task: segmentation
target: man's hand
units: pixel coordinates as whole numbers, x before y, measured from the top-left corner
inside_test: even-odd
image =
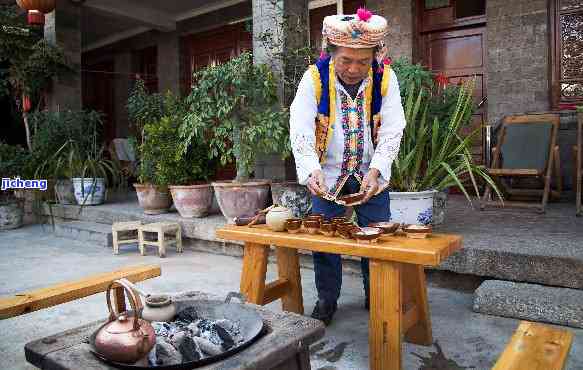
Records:
[[[325,184],[323,172],[320,170],[314,170],[310,176],[308,181],[307,186],[310,191],[312,195],[319,195],[328,191],[328,190]]]
[[[361,192],[367,192],[361,203],[365,203],[370,200],[371,197],[375,195],[379,187],[378,182],[379,171],[375,168],[370,168],[368,172],[363,179],[361,186]]]

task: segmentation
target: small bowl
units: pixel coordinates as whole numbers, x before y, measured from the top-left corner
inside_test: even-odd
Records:
[[[372,227],[373,227],[381,229],[382,231],[383,236],[387,236],[394,235],[395,232],[399,229],[400,225],[399,223],[387,222],[378,222],[376,223],[371,223],[367,226]]]
[[[331,222],[322,222],[320,225],[320,233],[326,236],[331,237],[335,235],[336,229],[336,225]]]
[[[365,228],[360,228],[360,230],[353,233],[353,237],[357,240],[358,243],[376,243],[379,238],[383,232],[383,230],[379,228],[373,227],[363,227]]]
[[[303,226],[306,231],[310,234],[317,234],[320,228],[320,221],[315,220],[311,219],[307,219],[303,220]]]
[[[291,219],[286,219],[285,224],[285,228],[288,232],[293,234],[298,233],[301,231],[302,221],[301,219],[295,218],[289,218]]]
[[[335,216],[337,217],[332,217],[331,220],[332,223],[346,222],[348,221],[347,217],[343,216]]]
[[[350,222],[346,222],[344,223],[338,224],[336,228],[337,234],[343,238],[348,239],[354,238],[353,237],[353,233],[361,230],[360,229],[359,227]]]
[[[402,228],[404,233],[405,232],[407,237],[412,238],[420,239],[428,237],[432,232],[432,228],[431,226],[419,225],[404,225]]]
[[[347,205],[349,205],[360,202],[361,201],[365,198],[366,194],[366,192],[360,192],[358,193],[350,194],[339,197],[338,200],[342,201],[343,202]]]

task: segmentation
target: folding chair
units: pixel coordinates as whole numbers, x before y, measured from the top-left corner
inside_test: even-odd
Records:
[[[492,167],[487,170],[505,198],[504,202],[491,200],[492,187],[487,185],[481,204],[481,210],[488,206],[500,207],[509,206],[524,208],[534,208],[543,213],[550,195],[559,198],[562,185],[560,170],[559,148],[557,144],[557,139],[560,122],[558,114],[529,114],[508,116],[503,119],[498,138],[497,146],[492,149],[493,162]],[[517,179],[531,178],[542,180],[544,189],[526,189],[514,188],[509,183]],[[515,198],[532,198],[535,197],[542,198],[541,203],[533,203],[511,200]],[[553,172],[556,177],[556,191],[551,190],[551,179]]]
[[[583,178],[583,112],[579,111],[577,114],[578,123],[577,126],[577,144],[573,148],[575,159],[574,178],[575,184],[574,188],[576,192],[576,216],[583,216],[582,198],[583,184],[582,186]]]

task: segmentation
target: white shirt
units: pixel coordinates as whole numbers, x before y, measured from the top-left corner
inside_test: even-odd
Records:
[[[317,114],[317,104],[312,77],[309,70],[304,73],[293,102],[290,108],[290,138],[297,169],[298,182],[303,185],[307,183],[309,176],[314,170],[321,169],[324,175],[326,186],[330,189],[335,186],[341,173],[344,150],[344,132],[342,128],[341,99],[340,91],[348,94],[336,77],[336,113],[332,137],[328,145],[324,165],[320,164],[315,147],[315,121]],[[362,173],[366,174],[369,168],[376,168],[380,171],[379,184],[381,189],[386,188],[390,179],[392,164],[398,153],[401,139],[406,122],[400,96],[399,86],[395,73],[391,69],[387,93],[382,99],[380,114],[382,124],[378,132],[378,143],[375,150],[373,146],[371,135],[370,122],[364,122],[364,149],[361,168]],[[359,93],[371,82],[368,77],[360,84]],[[368,116],[366,110],[371,108],[364,105],[364,117]]]

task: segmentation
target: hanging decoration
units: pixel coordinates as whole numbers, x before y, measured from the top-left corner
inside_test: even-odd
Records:
[[[51,12],[55,9],[56,4],[56,0],[16,0],[17,5],[21,8],[28,11],[27,20],[29,24],[34,25],[44,25],[44,15]]]

